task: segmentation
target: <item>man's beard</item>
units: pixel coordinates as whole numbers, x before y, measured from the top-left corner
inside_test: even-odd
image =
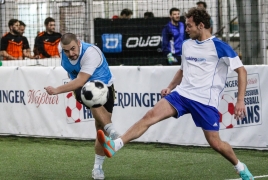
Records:
[[[77,60],[79,55],[75,55],[67,58],[69,58],[69,59],[73,61]]]
[[[47,32],[52,34],[53,33],[55,32],[55,29],[50,29],[48,30],[47,31]]]
[[[180,19],[176,20],[178,19],[172,18],[172,21],[176,23],[177,23],[181,20]]]
[[[191,36],[189,37],[193,40],[198,40],[200,36],[200,34],[195,34],[195,35],[191,37]]]
[[[21,35],[20,31],[18,31],[14,29],[11,31],[16,35]]]

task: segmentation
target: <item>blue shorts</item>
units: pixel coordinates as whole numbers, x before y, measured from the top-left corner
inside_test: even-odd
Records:
[[[175,118],[179,118],[179,117],[189,113],[191,114],[193,119],[196,126],[199,127],[203,128],[204,130],[215,131],[219,131],[219,124],[220,116],[218,110],[214,107],[207,105],[205,105],[196,101],[191,100],[182,96],[181,96],[178,92],[174,91],[164,97],[176,110],[177,112],[177,116],[176,114]]]

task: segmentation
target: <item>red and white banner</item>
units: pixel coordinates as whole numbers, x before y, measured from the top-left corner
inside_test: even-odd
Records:
[[[94,120],[90,111],[80,104],[76,102],[71,92],[52,96],[48,95],[44,89],[47,85],[58,86],[69,82],[67,74],[62,67],[28,67],[2,66],[0,70],[0,103],[1,124],[0,129],[0,134],[10,134],[31,136],[54,137],[59,137],[79,139],[94,139],[96,135]],[[233,116],[237,93],[237,75],[234,71],[230,73],[226,81],[226,87],[224,91],[219,109],[221,115],[220,134],[222,139],[230,143],[233,147],[237,147],[259,149],[268,149],[268,122],[263,118],[268,117],[268,103],[264,100],[268,98],[268,88],[266,85],[266,77],[268,77],[268,66],[246,66],[248,74],[248,83],[245,100],[247,112],[247,116],[243,119],[239,121],[234,120]],[[141,118],[148,110],[152,108],[161,97],[159,92],[168,85],[178,68],[175,66],[146,66],[139,67],[129,66],[110,67],[115,79],[116,97],[114,111],[112,119],[116,128],[120,133],[124,133],[127,129]],[[190,115],[185,115],[179,119],[171,118],[154,125],[142,136],[135,141],[146,142],[156,142],[185,145],[207,146],[208,145],[200,128],[195,127],[194,123]]]

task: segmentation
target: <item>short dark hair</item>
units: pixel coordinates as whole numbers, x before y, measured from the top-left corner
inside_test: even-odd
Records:
[[[48,22],[55,22],[55,19],[51,18],[52,17],[47,17],[44,22],[44,26],[45,24],[46,26],[50,23]]]
[[[20,25],[26,27],[26,25],[23,21],[19,21]]]
[[[17,19],[10,19],[8,23],[8,27],[12,26],[16,23],[20,21]]]
[[[174,7],[170,9],[169,14],[172,15],[173,11],[179,11],[179,12],[181,11],[177,8]]]
[[[154,16],[153,12],[145,12],[144,15],[144,17],[147,16],[147,18],[154,18]]]
[[[210,22],[211,17],[210,16],[204,8],[192,7],[194,8],[189,9],[187,13],[185,13],[185,17],[188,18],[193,17],[193,21],[195,22],[196,26],[200,24],[202,22],[207,30],[208,29],[211,27]]]
[[[123,9],[120,14],[122,17],[125,13],[126,16],[132,15],[133,14],[132,10],[125,8],[127,9]]]
[[[63,45],[67,45],[71,43],[71,41],[79,42],[78,41],[78,40],[75,34],[71,33],[66,33],[64,34],[63,34],[61,38],[61,42]]]
[[[207,8],[207,6],[206,2],[202,1],[200,1],[195,4],[197,5],[202,4],[205,9]]]

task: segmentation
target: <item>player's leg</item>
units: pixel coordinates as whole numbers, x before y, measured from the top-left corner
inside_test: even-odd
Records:
[[[219,119],[220,117],[218,111],[215,107],[209,106],[195,101],[189,100],[189,108],[193,119],[197,127],[201,127],[202,128],[207,141],[209,144],[213,149],[221,154],[233,164],[236,165],[238,161],[231,147],[228,143],[221,141],[220,137],[219,136]]]
[[[216,151],[218,152],[234,165],[236,165],[238,162],[238,160],[232,148],[228,143],[221,140],[219,136],[219,132],[217,131],[209,131],[203,130],[207,141],[212,148]]]
[[[103,151],[103,149],[97,138],[96,137],[95,144],[95,157],[94,166],[92,172],[92,178],[95,179],[103,179],[105,178],[103,169],[102,168],[103,163],[105,159],[105,155]],[[100,129],[102,129],[103,131],[103,127],[101,123],[98,122],[100,121],[95,121],[95,125],[97,132]]]
[[[119,137],[119,133],[116,131],[112,122],[111,119],[112,114],[114,105],[115,93],[114,87],[113,85],[109,87],[108,86],[109,92],[109,97],[107,101],[103,106],[96,108],[91,108],[91,111],[95,120],[99,122],[103,127],[104,131],[107,132],[108,136],[109,136],[113,139],[115,139]]]
[[[232,148],[228,143],[221,140],[219,134],[219,114],[218,110],[214,107],[202,104],[198,102],[190,100],[190,110],[192,117],[194,121],[197,126],[202,128],[206,139],[209,144],[213,149],[219,153],[235,166],[235,168],[239,173],[243,180],[249,180],[249,177],[253,177],[244,164],[239,161],[236,156]]]
[[[218,131],[209,131],[203,130],[206,138],[209,144],[214,150],[218,152],[229,161],[233,164],[236,170],[242,179],[243,180],[253,180],[254,178],[253,176],[247,168],[247,166],[243,163],[240,162],[237,158],[232,148],[228,143],[221,140]]]
[[[108,86],[109,93],[109,97],[107,101],[103,106],[95,108],[90,108],[91,112],[92,113],[95,120],[96,121],[101,125],[108,134],[108,135],[114,139],[118,137],[119,135],[115,129],[112,122],[111,123],[111,118],[113,110],[114,105],[115,93],[114,87],[113,85],[109,87]],[[75,93],[76,100],[83,104],[82,100],[81,99],[81,87],[74,91]],[[88,108],[87,106],[85,105]]]
[[[123,147],[123,145],[139,137],[146,132],[146,131],[150,126],[167,118],[173,116],[177,114],[177,110],[165,99],[161,99],[153,108],[146,113],[142,119],[141,119],[127,130],[127,132],[119,138],[115,140],[110,140],[110,138],[106,137],[104,133],[102,131],[98,131],[98,138],[104,149],[106,156],[111,157],[115,154],[114,153]]]
[[[91,108],[91,111],[93,116],[95,120],[96,121],[100,124],[103,129],[107,134],[107,135],[113,139],[115,139],[119,137],[119,133],[115,130],[114,126],[111,120],[112,113],[108,112],[102,105],[101,107],[95,108]]]
[[[105,105],[97,108],[92,108],[90,109],[93,116],[95,120],[95,124],[96,130],[97,131],[101,129],[106,131],[107,135],[108,135],[112,137],[117,138],[119,135],[115,130],[113,125],[111,121],[111,119],[114,103],[114,89],[112,85],[111,87],[107,88],[109,89],[109,93],[110,95]],[[94,167],[92,171],[92,178],[95,179],[104,179],[104,173],[102,169],[102,165],[104,161],[105,157],[105,155],[103,151],[103,149],[97,138],[96,137],[95,146],[95,156]],[[81,99],[81,88],[80,88],[75,91],[76,99],[81,103],[83,103]]]
[[[115,131],[114,127],[111,121],[111,118],[114,105],[114,91],[113,86],[109,88],[109,97],[105,105],[97,108],[91,108],[91,111],[95,120],[96,131],[101,130],[106,132],[106,135],[110,136],[112,139],[117,138],[118,138],[119,134]],[[94,167],[92,171],[92,175],[93,179],[104,179],[104,173],[102,169],[102,165],[104,161],[105,157],[105,155],[102,147],[98,140],[97,136],[96,138],[95,145],[95,160]]]
[[[145,114],[143,118],[136,123],[130,128],[127,131],[121,138],[124,144],[125,144],[133,140],[138,138],[147,131],[150,126],[172,116],[173,116],[178,113],[177,112],[169,102],[165,99],[161,99],[154,107]]]

